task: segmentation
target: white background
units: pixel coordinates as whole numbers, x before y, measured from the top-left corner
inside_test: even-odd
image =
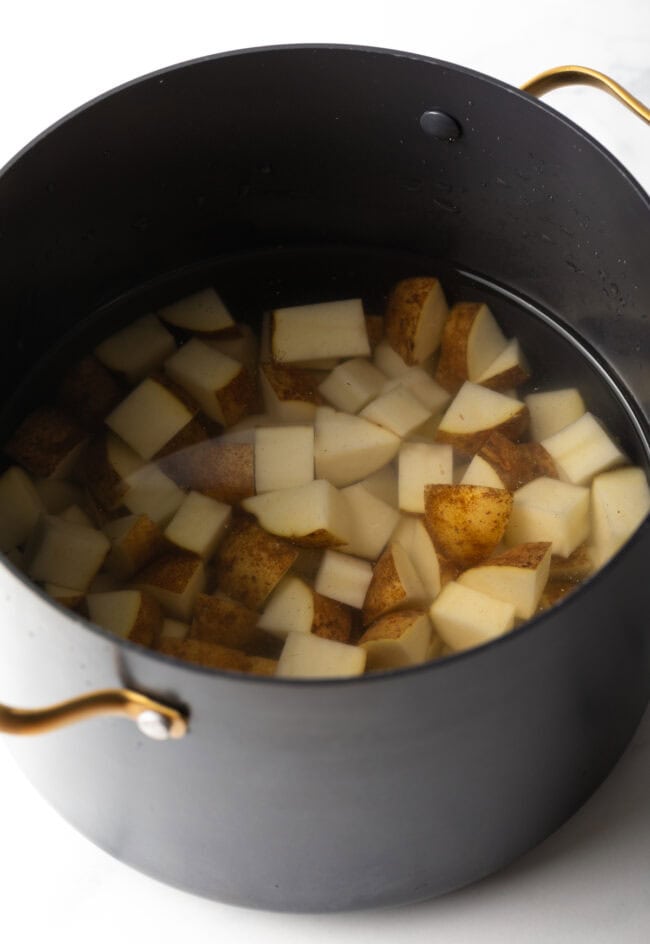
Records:
[[[566,942],[645,944],[650,940],[650,717],[648,713],[631,746],[609,780],[569,824],[514,866],[474,887],[425,905],[380,912],[327,916],[291,916],[249,911],[204,901],[159,885],[106,856],[59,819],[27,784],[0,742],[0,940],[13,944],[44,942],[79,944],[145,940],[199,944],[210,941],[319,944],[323,942],[409,942],[555,944]],[[120,83],[171,63],[224,50],[276,43],[313,42],[357,43],[408,50],[467,65],[516,85],[552,64],[580,63],[607,71],[646,102],[650,101],[650,4],[645,0],[545,0],[539,3],[465,0],[448,3],[376,0],[372,3],[269,0],[265,3],[171,2],[14,2],[7,2],[0,21],[0,166],[35,135],[72,108]],[[606,97],[586,88],[554,92],[549,101],[602,141],[648,189],[650,185],[650,129]]]

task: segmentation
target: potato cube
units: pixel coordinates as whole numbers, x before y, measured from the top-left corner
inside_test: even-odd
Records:
[[[182,641],[187,638],[189,631],[189,624],[181,621],[169,618],[163,618],[162,625],[159,634],[159,639],[162,640],[172,639]]]
[[[363,418],[321,408],[316,415],[314,449],[316,478],[326,479],[338,487],[352,484],[370,475],[392,460],[399,448],[400,440],[395,434]]]
[[[491,389],[504,392],[516,387],[528,380],[530,376],[530,369],[518,340],[513,337],[502,351],[477,379],[476,382]]]
[[[362,674],[365,666],[366,654],[364,650],[358,647],[319,637],[309,633],[292,632],[288,635],[277,666],[276,676],[286,678],[308,678],[349,677]]]
[[[454,305],[444,326],[442,336],[440,357],[434,378],[446,389],[455,394],[465,381],[479,382],[479,378],[486,372],[506,348],[508,343],[487,305],[482,303],[462,302]]]
[[[375,367],[387,377],[395,379],[400,378],[408,373],[412,369],[410,364],[406,363],[388,341],[381,341],[375,349],[373,359]]]
[[[191,616],[197,596],[204,590],[206,581],[204,562],[194,555],[180,552],[172,552],[158,558],[147,565],[135,578],[134,586],[151,594],[159,603],[167,615],[188,622]]]
[[[436,547],[445,557],[462,568],[475,565],[488,557],[495,549],[504,536],[513,504],[513,495],[507,490],[468,485],[442,485],[425,485],[425,525]]]
[[[587,538],[589,531],[589,512],[590,496],[589,489],[547,477],[540,477],[514,492],[512,509],[505,535],[505,542],[509,546],[531,542],[547,541],[552,543],[552,553],[566,558]]]
[[[298,557],[298,549],[268,533],[255,522],[246,517],[234,521],[217,549],[215,560],[217,589],[253,609],[260,609],[269,595]]]
[[[197,596],[188,638],[198,639],[219,644],[227,647],[244,650],[257,640],[261,632],[256,629],[259,616],[257,612],[218,591],[211,595],[202,593]]]
[[[367,491],[360,482],[342,489],[341,494],[347,499],[351,538],[350,542],[341,549],[345,552],[374,561],[378,558],[389,540],[399,520],[399,514],[397,510]]]
[[[269,363],[261,363],[259,372],[261,392],[266,413],[286,423],[312,423],[315,416],[317,407],[324,402],[311,373],[305,370],[285,367]]]
[[[237,335],[233,337],[217,337],[208,341],[209,346],[219,351],[223,354],[243,364],[252,372],[256,370],[258,359],[258,345],[255,334],[250,326],[244,323],[236,324]]]
[[[386,381],[386,376],[367,360],[360,358],[355,358],[338,365],[318,387],[319,391],[327,401],[331,403],[339,410],[351,413],[356,413],[380,393]]]
[[[361,410],[359,415],[381,426],[400,437],[405,437],[431,418],[431,414],[409,390],[399,384],[388,392],[380,395]]]
[[[234,424],[243,416],[254,412],[257,405],[257,390],[251,374],[243,365],[197,339],[191,339],[165,362],[165,370],[171,379],[190,394],[199,404],[208,417],[226,426]]]
[[[582,485],[589,484],[594,476],[624,462],[625,457],[591,413],[585,413],[578,419],[550,437],[543,440],[541,445],[550,454],[556,465],[560,478],[573,484]]]
[[[305,485],[281,489],[244,499],[241,504],[244,509],[257,517],[260,525],[268,532],[289,539],[300,546],[313,547],[340,546],[349,542],[351,530],[347,502],[340,492],[327,481],[319,479]]]
[[[362,485],[370,494],[394,508],[398,508],[398,479],[397,474],[392,464],[386,464],[375,472],[363,479],[358,484]]]
[[[299,578],[291,575],[285,577],[272,593],[259,620],[258,627],[284,640],[290,632],[312,633],[318,636],[343,642],[349,642],[351,630],[351,616],[349,610],[339,602],[321,595]]]
[[[11,466],[0,478],[0,550],[5,552],[25,542],[37,524],[39,517],[45,510],[43,502],[29,476],[19,466]]]
[[[209,337],[218,336],[224,333],[232,332],[235,327],[235,322],[218,294],[211,286],[163,307],[157,311],[157,315],[164,321],[174,326],[194,333],[198,335]]]
[[[254,447],[252,443],[229,442],[218,439],[212,439],[194,445],[166,458],[161,464],[168,475],[182,488],[199,492],[216,500],[233,504],[255,494],[254,459]]]
[[[94,525],[92,520],[86,512],[82,508],[77,505],[72,505],[65,509],[59,516],[61,520],[67,521],[84,525],[93,529]]]
[[[55,407],[45,407],[34,410],[26,417],[5,446],[6,454],[34,476],[59,479],[68,477],[80,457],[86,442],[87,435],[83,426],[77,421]]]
[[[426,484],[452,484],[453,452],[451,446],[425,443],[402,443],[398,457],[398,482],[399,508],[404,511],[421,514],[425,511],[424,488]]]
[[[534,393],[525,397],[525,402],[530,414],[530,433],[532,440],[539,442],[550,437],[578,419],[586,412],[585,404],[578,390],[573,387],[559,390]]]
[[[600,566],[610,558],[636,530],[650,510],[650,492],[646,475],[642,469],[635,467],[630,467],[599,474],[593,479],[591,495],[593,553],[596,565]]]
[[[446,320],[448,316],[448,308],[442,288],[438,280],[430,277],[416,277],[402,280],[396,284],[390,295],[385,318],[386,337],[396,352],[409,364],[420,364],[438,349]]]
[[[506,488],[505,483],[494,468],[483,458],[477,453],[471,460],[460,480],[460,484],[467,485],[476,485],[494,488]]]
[[[388,393],[397,386],[401,386],[408,390],[429,412],[436,415],[446,408],[451,399],[451,395],[442,387],[423,369],[419,367],[410,367],[408,371],[395,378],[390,379],[385,382],[382,389],[382,393]]]
[[[162,626],[162,612],[156,600],[148,594],[137,590],[122,590],[105,593],[87,594],[86,601],[90,619],[99,626],[123,638],[148,646],[152,645]]]
[[[318,593],[357,609],[361,609],[369,586],[372,579],[372,566],[366,561],[341,552],[327,550],[324,554],[314,583],[315,589]]]
[[[488,642],[503,635],[515,626],[515,607],[511,604],[487,595],[479,591],[452,581],[445,586],[430,608],[430,616],[437,633],[446,645],[456,652],[466,650]]]
[[[83,475],[86,486],[91,496],[102,509],[109,512],[120,506],[125,495],[129,488],[128,481],[129,477],[143,466],[143,459],[118,437],[111,433],[98,437],[89,444],[83,460]]]
[[[50,514],[58,514],[74,504],[82,505],[84,501],[84,493],[79,486],[65,480],[38,478],[33,483],[46,512]],[[89,446],[83,463],[85,463],[87,454],[91,447]]]
[[[176,511],[185,497],[182,490],[154,464],[149,464],[138,469],[127,477],[126,484],[128,489],[123,497],[123,505],[134,514],[144,514],[161,527],[169,521]]]
[[[558,478],[555,462],[546,449],[540,443],[514,443],[496,430],[482,445],[479,453],[480,457],[487,461],[497,474],[499,478],[508,490],[516,490],[536,478],[543,476]]]
[[[174,338],[155,316],[147,315],[138,319],[112,335],[98,345],[94,352],[99,361],[110,369],[124,376],[130,384],[134,384],[158,368],[175,350]]]
[[[206,668],[243,672],[248,671],[251,664],[251,658],[241,651],[203,640],[187,638],[181,639],[165,637],[159,640],[157,650],[166,655],[179,659],[188,661]]]
[[[33,532],[28,545],[26,556],[28,574],[32,579],[55,584],[75,590],[85,591],[91,581],[102,565],[110,546],[108,539],[102,532],[79,524],[64,521],[52,516],[42,515]]]
[[[467,586],[500,600],[510,603],[515,607],[515,615],[523,620],[529,618],[535,613],[548,578],[551,559],[551,544],[547,542],[538,542],[519,545],[475,567],[465,571],[457,580],[460,585]]]
[[[73,416],[86,428],[96,427],[122,398],[123,394],[121,386],[112,374],[94,356],[87,356],[76,363],[67,371],[58,390],[57,401],[62,410]]]
[[[151,459],[175,436],[192,421],[197,411],[188,406],[187,401],[176,396],[174,392],[156,379],[148,378],[140,383],[109,415],[106,419],[107,426],[145,460]]]
[[[404,516],[393,533],[392,540],[402,546],[408,555],[426,592],[427,602],[432,601],[439,593],[444,584],[457,576],[458,568],[442,557],[437,551],[429,534],[420,518]]]
[[[337,357],[350,358],[359,356],[368,357],[370,353],[362,302],[360,298],[338,301],[276,309],[273,313],[271,323],[271,350],[273,359],[278,363],[289,364],[314,359]]]
[[[423,663],[426,659],[432,635],[432,627],[427,613],[417,610],[403,610],[385,615],[372,624],[361,637],[358,645],[367,652],[366,669],[372,671],[400,668]]]
[[[165,538],[179,549],[193,553],[207,561],[211,558],[228,525],[232,511],[230,505],[217,501],[193,490],[185,497],[164,532]]]
[[[528,421],[528,413],[524,404],[513,398],[470,382],[464,382],[442,418],[436,434],[436,439],[441,442],[448,443],[467,455],[474,455],[493,432],[498,431],[510,439],[516,439],[525,431]]]
[[[81,605],[84,600],[85,595],[83,591],[66,588],[55,584],[46,582],[43,588],[48,595],[55,601],[66,608],[73,610],[77,610]]]
[[[102,529],[112,545],[106,560],[106,568],[112,574],[121,579],[129,578],[165,549],[165,545],[162,534],[157,524],[145,514],[125,516],[106,523]]]
[[[427,593],[412,563],[403,547],[396,542],[392,542],[383,553],[374,567],[372,579],[369,585],[362,609],[363,625],[367,626],[383,615],[398,609],[418,608],[427,604]]]
[[[314,478],[314,431],[312,426],[292,426],[280,427],[257,428],[255,435],[255,489],[258,494],[309,484]]]

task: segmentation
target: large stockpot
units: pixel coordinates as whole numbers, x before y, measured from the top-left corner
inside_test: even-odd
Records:
[[[348,263],[361,274],[409,274],[435,260],[470,289],[497,291],[510,329],[528,304],[538,340],[555,333],[562,343],[548,355],[574,369],[569,350],[581,343],[584,380],[635,461],[648,466],[650,215],[647,196],[615,160],[579,128],[529,95],[464,68],[403,53],[346,47],[289,47],[239,52],[180,65],[131,83],[80,109],[28,146],[0,175],[0,307],[4,322],[2,386],[5,402],[33,363],[89,312],[145,283],[155,287],[170,270],[191,278],[200,259],[241,285],[262,282],[270,289],[317,276],[345,289]],[[0,693],[4,701],[27,708],[90,692],[90,697],[37,714],[0,708],[0,728],[15,733],[50,733],[11,739],[11,749],[31,780],[64,817],[113,855],[159,879],[216,899],[271,909],[329,910],[407,902],[436,895],[480,878],[514,859],[557,828],[593,791],[618,759],[644,711],[650,688],[649,582],[650,524],[648,520],[604,570],[555,608],[489,646],[421,667],[351,680],[301,682],[237,676],[193,667],[112,637],[52,603],[7,563],[1,565]],[[60,724],[103,713],[125,713],[139,723],[105,717],[59,728]],[[26,401],[25,396],[5,416],[8,427]],[[608,395],[598,393],[607,374]]]

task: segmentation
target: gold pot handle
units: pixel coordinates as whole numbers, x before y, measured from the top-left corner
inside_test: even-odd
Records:
[[[28,710],[12,708],[0,705],[0,733],[15,735],[32,735],[46,733],[91,718],[108,715],[124,717],[134,720],[142,733],[156,740],[176,739],[184,736],[188,728],[187,718],[181,711],[136,692],[126,689],[108,689],[95,692],[39,709]]]
[[[557,67],[544,71],[521,86],[522,90],[536,97],[540,97],[549,92],[560,87],[576,85],[588,85],[601,89],[614,97],[636,115],[646,122],[650,124],[650,109],[618,83],[608,76],[593,69],[583,66],[572,65]]]

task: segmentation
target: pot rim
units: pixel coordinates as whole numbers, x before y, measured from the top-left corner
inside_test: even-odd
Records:
[[[639,541],[650,526],[650,516],[646,516],[635,532],[615,555],[569,595],[556,603],[549,609],[528,619],[520,626],[503,635],[476,647],[417,665],[376,672],[361,676],[334,678],[281,678],[240,673],[203,666],[171,656],[119,637],[55,601],[4,556],[0,556],[0,563],[28,589],[35,593],[48,605],[54,607],[84,633],[90,631],[100,638],[135,655],[204,676],[217,677],[244,684],[301,687],[331,687],[388,683],[407,674],[441,671],[446,664],[478,658],[497,647],[513,644],[551,619],[557,608],[572,604],[590,589],[591,581],[605,579],[612,568],[617,566],[627,550]],[[560,121],[600,153],[627,182],[650,212],[650,196],[624,165],[594,137],[558,110],[520,89],[492,76],[462,65],[407,51],[355,44],[319,43],[298,43],[248,47],[211,54],[171,64],[136,77],[103,92],[65,114],[24,145],[0,170],[0,180],[26,155],[52,133],[110,97],[117,95],[137,85],[157,78],[161,80],[174,72],[220,59],[278,52],[319,50],[385,55],[424,62],[470,76],[525,101],[529,106],[544,110]]]

